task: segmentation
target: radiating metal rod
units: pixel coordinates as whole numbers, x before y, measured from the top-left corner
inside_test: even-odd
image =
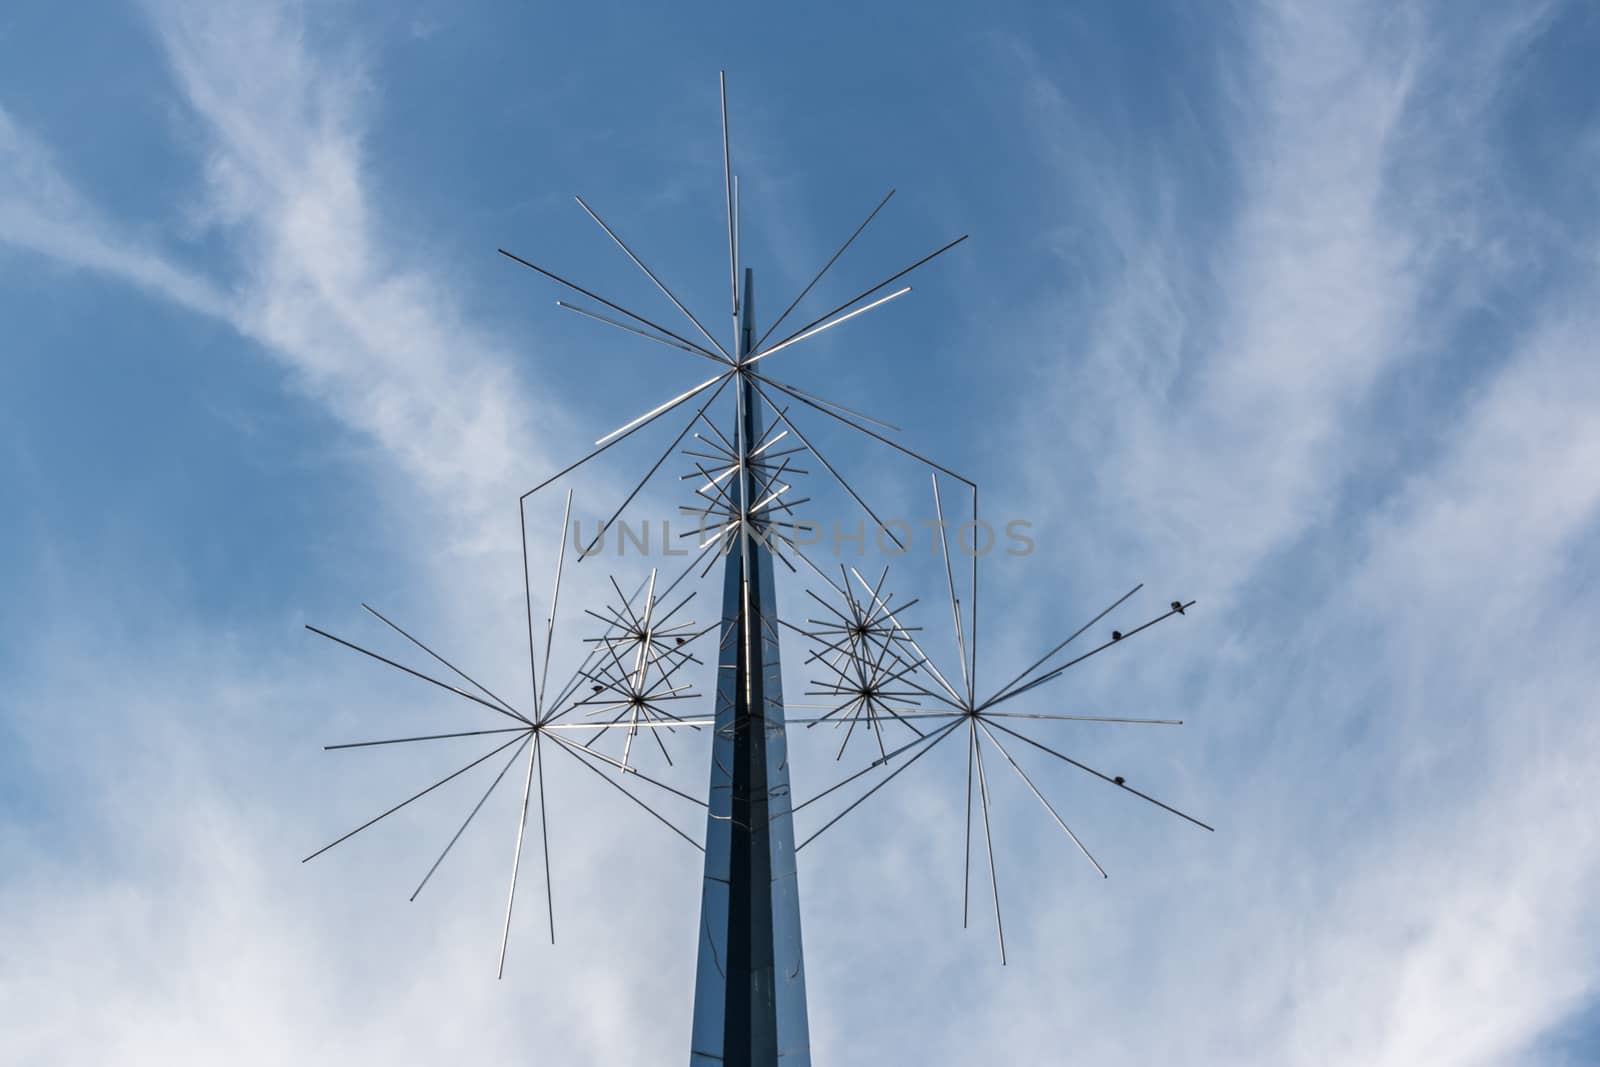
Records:
[[[1067,835],[1103,878],[1108,877],[1104,869],[1026,774],[1020,766],[989,729],[987,724],[979,717],[978,724],[984,734],[991,741]]]
[[[919,666],[925,666],[934,679],[946,690],[950,699],[946,701],[944,696],[925,689],[920,690],[920,694],[948,703],[951,707],[966,710],[970,709],[970,702],[962,699],[915,639],[906,628],[900,625],[897,618],[891,613],[889,617],[901,639],[913,649],[920,658]]]
[[[1081,716],[1054,714],[1009,713],[984,711],[984,718],[1010,718],[1061,721],[1077,721],[1088,722],[1182,726],[1184,720],[1119,717]]]
[[[633,252],[622,240],[589,206],[580,196],[575,198],[584,211],[597,223],[628,257],[669,299],[690,321],[703,336],[727,358],[731,358],[721,344],[715,340],[694,315],[687,308]]]
[[[580,555],[580,560],[593,553],[596,546],[602,543],[605,533],[677,448],[679,444],[698,419],[717,398],[726,387],[731,377],[725,374],[719,376],[720,383],[698,410],[695,416],[673,440],[657,461],[650,468],[598,532],[587,548]]]
[[[536,704],[536,715],[543,716],[543,701],[550,668],[554,624],[556,619],[568,533],[573,491],[569,488],[565,502],[562,521],[562,532],[553,587],[550,612],[547,618],[545,647],[544,652],[545,672],[539,679],[535,694]],[[531,608],[529,619],[531,643]],[[532,652],[530,643],[530,658]]]
[[[874,417],[840,403],[802,389],[789,383],[780,382],[763,373],[750,371],[749,374],[757,380],[785,389],[794,394],[802,396],[851,416],[864,420],[892,432],[903,432],[902,428],[896,425]]]
[[[953,615],[955,635],[957,639],[963,685],[970,693],[970,681],[967,676],[967,661],[968,657],[964,629],[964,623],[959,599],[956,595],[953,582],[953,571],[949,552],[945,523],[936,472],[929,471],[932,480],[940,542],[947,578],[947,582]]]
[[[968,235],[962,235],[874,286],[860,293],[802,327],[774,346],[772,350],[787,344],[798,336],[891,284],[933,259],[966,240]]]
[[[675,408],[713,385],[725,382],[734,371],[725,371],[682,393],[598,439],[595,443],[597,446],[605,444],[613,439],[628,435],[636,429]]]
[[[496,250],[502,255],[578,293],[597,301],[607,307],[689,346],[702,354],[722,362],[727,362],[724,356],[720,356],[665,327],[616,304],[556,274],[502,248]]]
[[[691,718],[674,716],[656,707],[655,712],[670,722],[641,722],[637,727],[641,729],[664,729],[673,730],[677,727],[692,728],[696,730],[717,724],[715,718]],[[575,722],[541,724],[541,730],[550,731],[578,731],[582,730],[602,732],[606,730],[628,728],[629,724],[619,721],[609,723]],[[634,768],[628,767],[628,772],[633,774]]]
[[[520,499],[525,499],[590,461],[650,423],[690,399],[704,388],[715,383],[716,378],[696,388],[641,418],[636,420],[623,432],[615,432],[602,439],[605,443],[594,449],[583,457],[557,472],[523,494]]]
[[[994,727],[1031,745],[1077,768],[1186,820],[1208,831],[1215,831],[1213,827],[1120,781],[1059,752],[997,722],[990,722]]]
[[[706,801],[677,789],[645,774],[632,766],[624,766],[612,756],[576,742],[552,734],[552,739],[590,758],[604,762],[620,770],[627,776],[635,777],[672,795],[689,802],[703,809],[708,806]],[[628,724],[618,724],[624,727]]]
[[[1069,668],[1116,644],[1126,641],[1130,638],[1173,615],[1181,613],[1196,602],[1191,601],[1172,608],[1168,611],[1101,645],[1053,669],[1048,673],[1006,693],[1002,696],[991,698],[983,704],[980,710],[986,709],[1004,701],[1009,700],[1058,677]]]
[[[968,716],[968,756],[964,864],[963,889],[963,929],[968,928],[969,906],[971,834],[973,787],[975,732],[972,722],[972,718]]]
[[[542,851],[546,875],[547,907],[551,944],[555,945],[555,936],[553,912],[553,898],[548,837],[547,812],[545,800],[542,756],[539,745],[539,740],[536,736],[533,756],[538,782]]]
[[[734,200],[727,98],[726,71],[719,71],[719,87],[720,91],[726,203],[731,295],[731,313],[734,319],[736,333],[739,313],[738,248],[736,233],[736,214]]]
[[[527,733],[528,727],[514,727],[500,728],[398,738],[328,745],[324,746],[325,751],[341,750],[404,743],[506,733]]]
[[[786,348],[805,340],[912,291],[912,287],[906,286],[899,290],[841,316],[816,325],[773,346],[741,361],[741,365],[748,367]]]
[[[867,435],[912,458],[932,469],[944,473],[970,487],[975,488],[975,484],[970,480],[914,451],[901,445],[842,415],[770,381],[767,383],[796,400]]]
[[[301,862],[303,863],[315,858],[444,784],[480,764],[494,755],[517,742],[518,738],[513,737],[471,762],[397,804],[307,856]]]
[[[797,812],[829,795],[839,789],[878,768],[885,765],[888,761],[882,758],[875,760],[866,767],[851,774],[790,809],[791,814]],[[907,743],[888,753],[888,760],[915,747],[925,745],[938,738],[937,732]]]
[[[1144,587],[1142,581],[1135,586],[1045,654],[996,692],[992,700],[1004,695],[1007,691],[1021,682],[1031,673],[1079,636]]]
[[[526,731],[521,744],[516,748],[455,833],[419,883],[409,900],[414,901],[488,799],[501,782],[512,765],[533,736],[533,731]]]
[[[581,307],[557,300],[557,306],[623,330],[674,349],[690,353],[726,365],[726,360],[699,347],[686,344],[631,326]]]
[[[974,542],[971,557],[971,575],[969,612],[972,624],[969,646],[968,690],[967,697],[968,707],[976,704],[977,660],[979,631],[978,626],[978,580],[979,574],[978,567],[979,555],[976,542],[978,525],[978,486],[971,485],[972,520],[974,533]]]
[[[504,710],[516,715],[521,715],[515,708],[482,685],[409,633],[387,618],[369,605],[363,602],[362,607],[381,621],[467,682],[501,706]]]
[[[755,346],[757,350],[821,279],[892,197],[896,190],[892,188],[866,218],[846,240],[794,300],[760,337]]]
[[[759,383],[753,383],[765,402],[777,413],[779,418],[791,429],[802,443],[818,460],[828,472],[867,513],[881,529],[885,530],[898,548],[906,548],[893,531],[885,525],[876,513],[831,464],[809,441],[785,413],[778,411],[777,407],[766,394]],[[802,397],[801,401],[816,407],[816,405]]]
[[[562,750],[566,752],[581,765],[596,775],[603,781],[623,794],[667,828],[694,847],[697,851],[704,852],[704,847],[620,784],[594,766],[589,760],[578,754],[575,746],[552,733],[551,737],[558,742]],[[591,755],[587,750],[580,750]]]
[[[922,749],[884,778],[833,818],[795,847],[797,852],[855,809],[867,799],[947,738],[959,723],[959,719],[936,733],[929,735],[915,743],[923,745]]]
[[[498,713],[525,723],[531,726],[531,721],[517,713],[509,711],[497,705],[385,657],[306,623],[305,629],[386,664],[408,674],[430,683]]]
[[[534,649],[533,623],[531,601],[531,579],[528,560],[526,522],[526,497],[519,499],[519,522],[521,538],[522,567],[524,579],[525,609],[530,675],[530,693],[534,703],[534,720],[541,719],[540,679]],[[563,543],[565,539],[565,518],[563,524]],[[570,507],[571,492],[569,489],[568,502]]]
[[[535,757],[538,741],[536,735],[534,751],[530,751],[522,801],[507,903],[497,977],[503,979],[504,969],[513,910],[515,893],[520,867],[520,855],[526,827],[528,805],[531,791]]]
[[[986,781],[980,745],[974,735],[973,750],[978,775],[979,795],[983,819],[987,855],[989,864],[1002,966],[1007,964],[995,861],[994,856]]]

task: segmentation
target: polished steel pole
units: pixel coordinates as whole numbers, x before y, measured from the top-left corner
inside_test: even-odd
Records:
[[[739,501],[747,519],[726,552],[702,904],[690,1067],[799,1067],[810,1064],[801,931],[782,694],[773,562],[766,541],[747,518],[760,487],[747,457],[762,437],[762,416],[753,382],[742,373],[737,380],[735,442],[740,456]],[[756,344],[752,272],[745,268],[739,310],[739,360],[748,358]]]

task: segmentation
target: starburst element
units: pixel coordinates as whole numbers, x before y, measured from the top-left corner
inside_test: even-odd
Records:
[[[683,724],[699,730],[699,726],[663,708],[664,703],[697,699],[690,684],[674,684],[680,673],[691,664],[704,666],[687,646],[708,630],[697,628],[693,620],[676,618],[696,594],[689,592],[670,609],[661,609],[656,593],[657,571],[654,567],[640,589],[626,598],[613,577],[611,583],[619,603],[607,606],[605,615],[586,609],[586,613],[606,624],[606,631],[587,640],[594,648],[578,674],[586,681],[590,692],[572,706],[584,709],[587,719],[611,715],[590,743],[612,727],[621,727],[625,740],[619,770],[627,772],[634,739],[642,727],[652,736],[669,766],[673,762],[661,734]]]
[[[781,619],[782,624],[803,634],[815,647],[805,663],[818,665],[825,677],[810,680],[817,688],[806,691],[806,695],[830,698],[834,702],[820,706],[826,713],[805,723],[809,729],[827,722],[844,734],[834,759],[841,760],[858,726],[875,739],[882,762],[889,760],[884,728],[896,725],[920,738],[926,735],[913,721],[922,705],[923,688],[916,683],[926,662],[910,636],[915,627],[905,628],[898,617],[918,602],[914,598],[892,609],[894,595],[885,589],[889,568],[885,566],[876,583],[869,583],[856,569],[840,567],[841,584],[829,583],[836,596],[830,601],[809,589],[805,593],[826,611],[827,618],[807,618],[805,629]],[[851,577],[861,586],[859,594],[852,588]]]
[[[599,769],[608,765],[704,810],[705,802],[655,779],[594,747],[592,743],[610,727],[622,725],[631,737],[641,729],[652,731],[667,725],[704,726],[711,721],[680,718],[652,710],[621,723],[627,712],[606,724],[562,721],[589,702],[581,694],[584,680],[607,679],[644,698],[640,704],[653,709],[669,695],[660,691],[661,680],[694,659],[685,646],[693,637],[665,613],[659,616],[647,605],[642,620],[632,614],[637,599],[624,601],[605,638],[594,643],[570,679],[550,698],[546,687],[554,644],[572,495],[569,491],[562,521],[562,537],[544,630],[542,672],[536,655],[525,521],[523,528],[523,562],[530,675],[531,712],[502,698],[375,609],[363,604],[369,613],[471,688],[462,688],[311,625],[308,630],[466,701],[476,712],[491,711],[511,724],[324,746],[332,752],[493,736],[492,748],[305,857],[306,863],[510,749],[491,781],[409,897],[415,900],[520,758],[526,761],[499,958],[499,974],[503,976],[531,804],[537,799],[548,921],[552,944],[555,934],[543,756],[553,748],[571,756],[697,849],[703,847],[630,790]],[[619,673],[615,670],[630,641],[636,645],[633,670]],[[595,734],[586,742],[563,735],[576,730]]]
[[[976,554],[965,612],[954,580],[937,474],[933,474],[933,491],[950,602],[953,640],[959,650],[962,686],[953,685],[923,650],[915,637],[882,608],[895,638],[909,649],[904,661],[911,668],[896,675],[896,685],[928,702],[928,709],[917,714],[929,731],[894,749],[881,751],[877,760],[793,807],[796,812],[877,771],[887,768],[895,756],[908,757],[796,846],[798,852],[943,742],[958,733],[965,734],[968,757],[966,789],[967,824],[963,882],[963,927],[968,923],[973,811],[981,815],[1002,964],[1006,955],[990,809],[989,778],[984,762],[984,744],[1005,761],[1100,876],[1107,872],[1023,768],[1000,735],[1027,746],[1210,832],[1211,826],[1128,784],[1124,776],[1107,774],[1023,732],[1024,723],[1059,722],[1167,726],[1182,726],[1182,720],[1014,710],[1010,702],[1060,678],[1070,668],[1130,639],[1169,618],[1184,614],[1194,601],[1173,600],[1167,610],[1125,632],[1113,629],[1103,642],[1064,662],[1057,659],[1074,641],[1107,618],[1143,587],[1138,584],[985,698],[976,697],[976,618],[971,609],[977,594]],[[858,582],[869,589],[875,605],[878,591],[856,575]]]

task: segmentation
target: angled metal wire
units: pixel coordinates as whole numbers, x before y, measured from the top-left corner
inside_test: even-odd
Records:
[[[895,194],[896,190],[892,187],[885,196],[866,218],[835,252],[820,270],[761,336],[754,347],[758,352],[767,339],[814,287]]]

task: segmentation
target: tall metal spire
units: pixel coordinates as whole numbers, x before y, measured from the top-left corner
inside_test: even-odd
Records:
[[[761,408],[749,377],[737,381],[737,443],[742,457],[738,496],[743,516],[738,537],[726,554],[697,970],[690,1065],[808,1065],[810,1061],[804,971],[780,663],[773,562],[766,535],[751,511],[761,492],[748,454],[763,437]],[[751,269],[744,269],[739,324],[739,359],[747,358],[756,342]]]

